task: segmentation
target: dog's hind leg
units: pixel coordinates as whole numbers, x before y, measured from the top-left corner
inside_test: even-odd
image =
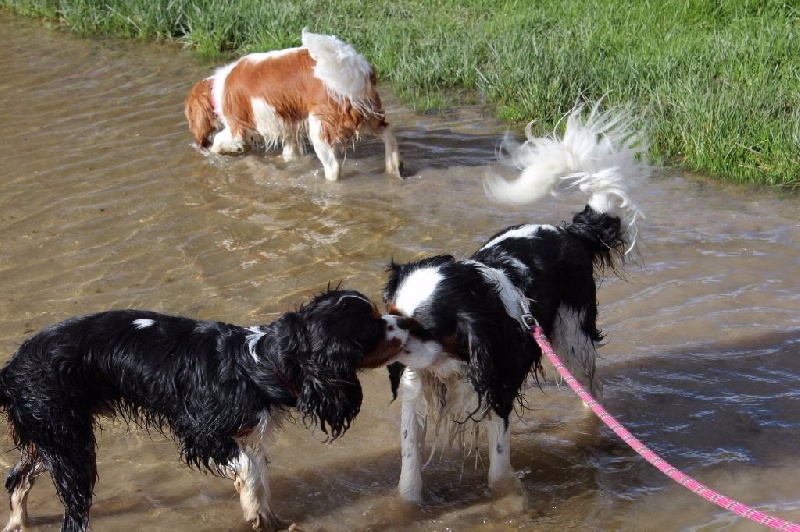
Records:
[[[282,157],[285,162],[295,161],[302,153],[302,151],[298,143],[293,139],[288,139],[284,141],[282,151]]]
[[[282,157],[285,162],[290,162],[295,160],[304,154],[305,150],[304,140],[301,133],[301,128],[287,127],[288,131],[283,132],[282,139]],[[261,133],[268,145],[270,144],[271,132],[267,131]]]
[[[234,485],[240,497],[240,501],[245,519],[257,530],[275,531],[287,528],[289,524],[280,520],[272,510],[270,506],[271,492],[268,475],[267,458],[261,451],[259,447],[246,446],[240,447],[240,455],[227,467],[233,472]]]
[[[592,337],[592,332],[595,328],[594,317],[596,313],[582,309],[574,310],[563,305],[559,308],[554,325],[551,340],[553,348],[576,379],[587,388],[595,399],[601,402],[603,395],[602,381],[597,373],[596,364],[597,353],[594,339]]]
[[[422,453],[424,445],[426,429],[425,418],[427,411],[427,405],[425,397],[422,391],[422,385],[420,377],[415,371],[407,368],[401,378],[401,446],[402,452],[401,471],[398,490],[403,499],[410,502],[421,502],[422,496]]]
[[[29,492],[35,482],[36,477],[46,470],[44,464],[38,456],[35,446],[29,445],[23,448],[20,459],[8,474],[6,481],[6,488],[9,492],[10,512],[9,520],[2,532],[15,532],[24,530],[28,523],[27,501]]]
[[[403,165],[399,150],[398,144],[393,129],[389,124],[385,124],[380,130],[380,134],[385,144],[385,171],[386,173],[402,179],[402,175]]]

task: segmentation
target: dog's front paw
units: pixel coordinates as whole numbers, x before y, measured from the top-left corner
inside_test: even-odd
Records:
[[[294,525],[280,519],[272,512],[265,513],[259,512],[256,518],[249,520],[254,530],[266,532],[276,532],[282,530],[298,530]]]
[[[507,474],[495,479],[490,479],[489,484],[490,491],[493,497],[503,497],[509,495],[518,495],[526,493],[524,487],[520,479],[512,471],[511,474]]]

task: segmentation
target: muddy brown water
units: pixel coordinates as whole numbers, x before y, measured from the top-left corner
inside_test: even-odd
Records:
[[[113,308],[137,307],[244,324],[265,323],[335,281],[379,299],[387,262],[443,252],[469,254],[498,228],[527,221],[560,222],[581,206],[581,197],[555,198],[527,208],[500,207],[485,200],[480,181],[489,172],[507,172],[494,158],[504,128],[471,107],[429,116],[412,113],[383,90],[410,175],[404,182],[382,175],[382,144],[368,139],[349,154],[341,183],[326,183],[313,156],[285,165],[274,154],[252,153],[237,157],[205,157],[194,151],[182,114],[182,101],[192,83],[211,72],[184,50],[109,40],[81,40],[0,11],[0,139],[0,361],[6,360],[31,332],[68,316]],[[606,279],[599,292],[601,326],[608,336],[600,364],[606,383],[606,404],[634,433],[675,465],[722,493],[785,519],[800,521],[800,215],[797,200],[784,200],[662,172],[632,188],[647,217],[640,225],[641,263],[627,267],[626,279]],[[511,457],[528,497],[492,498],[486,491],[486,452],[477,458],[452,451],[436,457],[424,472],[424,505],[407,509],[393,495],[400,467],[398,403],[392,403],[384,371],[364,372],[365,404],[351,431],[332,445],[299,424],[289,424],[270,449],[274,503],[280,515],[307,530],[761,530],[705,501],[659,474],[605,428],[598,428],[569,389],[552,382],[526,395],[532,409],[515,425]],[[99,436],[99,478],[92,513],[93,530],[246,530],[232,483],[181,466],[174,442],[106,422]],[[35,530],[57,529],[62,511],[50,482],[42,477],[28,502]],[[3,439],[0,466],[9,468],[18,456]],[[6,504],[1,505],[0,522],[8,519]]]

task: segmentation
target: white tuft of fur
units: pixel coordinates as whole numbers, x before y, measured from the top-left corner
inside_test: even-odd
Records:
[[[647,146],[643,133],[634,127],[635,120],[626,110],[616,109],[600,112],[598,102],[585,117],[584,105],[578,106],[567,115],[563,136],[554,133],[547,137],[535,137],[532,132],[533,121],[526,128],[527,141],[519,145],[506,138],[503,144],[512,161],[522,172],[517,180],[507,181],[498,176],[488,176],[484,183],[486,193],[491,199],[510,204],[528,204],[564,189],[576,187],[590,196],[588,203],[594,210],[618,216],[628,228],[629,234],[635,234],[635,220],[643,214],[627,194],[627,184],[631,179],[648,176],[651,171],[646,158]]]
[[[310,33],[304,28],[301,36],[302,46],[306,48],[311,56],[316,62],[313,75],[322,81],[329,93],[337,102],[342,103],[345,99],[349,99],[352,105],[361,112],[373,110],[370,97],[372,65],[349,44],[342,41],[335,36]]]

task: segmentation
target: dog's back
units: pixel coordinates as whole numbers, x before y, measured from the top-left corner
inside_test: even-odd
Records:
[[[313,46],[246,55],[232,64],[222,68],[211,78],[213,104],[235,134],[244,135],[256,133],[269,145],[295,138],[306,133],[307,121],[310,115],[318,117],[323,125],[322,138],[328,143],[338,142],[345,144],[365,125],[375,134],[383,124],[384,112],[376,88],[376,77],[373,67],[361,56],[357,54],[357,60],[343,61],[338,59],[334,46],[320,46],[331,36],[315,36],[309,43]],[[346,68],[355,64],[356,68],[352,73]],[[309,34],[304,34],[305,45]]]

